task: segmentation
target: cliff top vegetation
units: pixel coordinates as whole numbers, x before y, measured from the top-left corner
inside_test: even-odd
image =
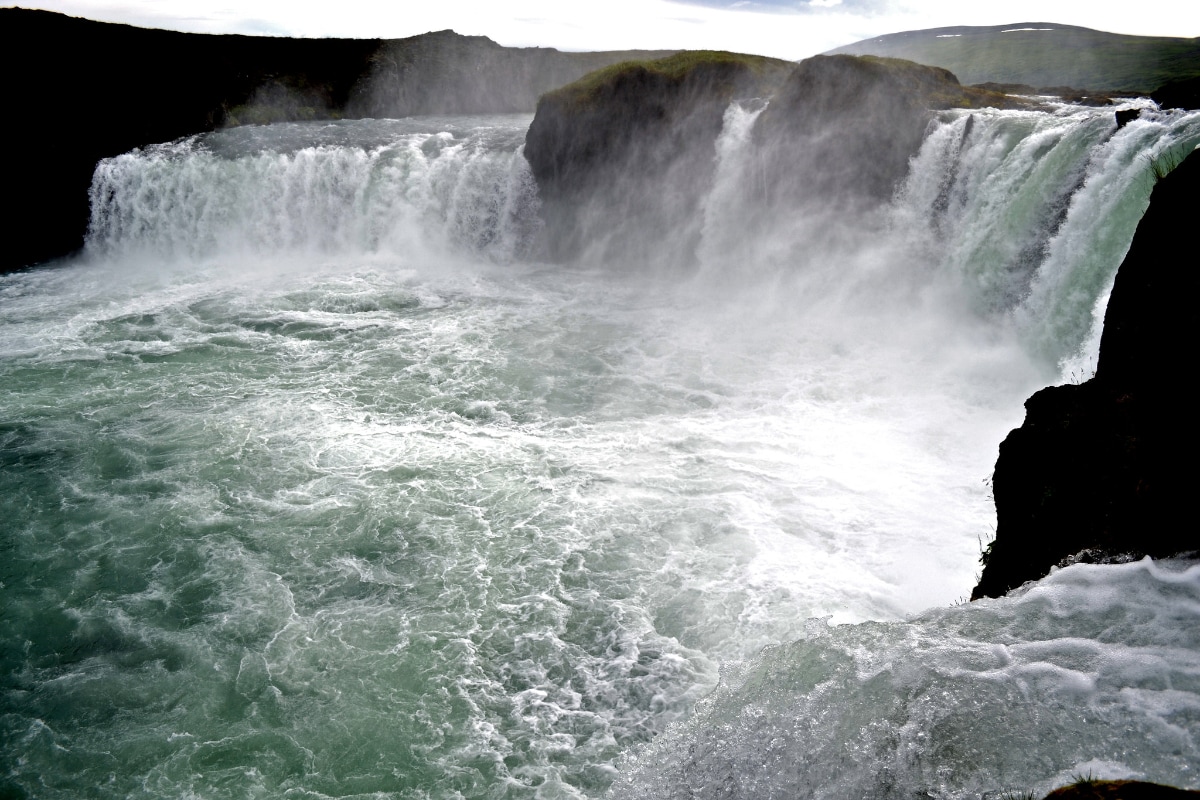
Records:
[[[544,94],[542,99],[560,103],[590,105],[608,93],[612,87],[630,82],[644,82],[648,79],[667,84],[679,84],[691,78],[704,78],[705,82],[737,76],[736,84],[764,94],[775,89],[795,66],[792,62],[767,57],[719,51],[696,51],[685,51],[663,58],[624,61],[589,73],[578,80]]]

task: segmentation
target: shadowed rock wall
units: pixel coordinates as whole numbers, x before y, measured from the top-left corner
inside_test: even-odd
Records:
[[[824,204],[832,200],[845,210],[890,200],[897,184],[907,175],[909,161],[918,151],[934,109],[984,107],[1011,108],[1027,106],[1026,101],[982,89],[962,86],[950,71],[894,59],[839,55],[814,57],[799,63],[760,118],[754,133],[769,162],[778,165],[767,188],[770,205],[803,203],[814,197]]]
[[[1180,554],[1200,550],[1200,530],[1194,522],[1195,459],[1199,426],[1191,393],[1185,388],[1195,328],[1194,302],[1200,282],[1193,232],[1200,193],[1200,155],[1195,152],[1156,186],[1118,275],[1106,310],[1097,374],[1084,384],[1044,388],[1026,401],[1026,421],[1002,442],[993,480],[998,521],[997,536],[984,557],[985,569],[971,597],[998,596],[1027,581],[1045,576],[1053,566],[1075,559],[1096,561]]]

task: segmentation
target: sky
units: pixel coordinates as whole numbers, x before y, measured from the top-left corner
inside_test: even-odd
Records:
[[[194,32],[317,37],[400,38],[448,28],[467,35],[485,35],[503,45],[555,47],[562,50],[653,49],[718,49],[797,59],[884,33],[957,25],[994,25],[1027,22],[1070,24],[1119,33],[1192,37],[1200,36],[1200,0],[1006,0],[1002,3],[956,0],[490,0],[394,0],[390,5],[376,0],[345,0],[317,3],[280,0],[98,0],[51,0],[19,4],[100,20]]]

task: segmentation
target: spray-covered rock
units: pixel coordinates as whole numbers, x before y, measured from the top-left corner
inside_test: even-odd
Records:
[[[768,94],[792,66],[774,59],[721,52],[695,51],[653,61],[634,61],[607,68],[541,97],[524,149],[544,200],[550,259],[563,260],[585,257],[623,263],[665,258],[686,262],[697,243],[699,233],[688,225],[713,177],[715,145],[727,106],[735,98]],[[666,236],[673,237],[669,246],[663,247]]]
[[[766,189],[771,203],[815,201],[823,204],[852,205],[872,204],[890,199],[898,182],[906,176],[909,161],[918,151],[934,110],[952,108],[1019,107],[1028,101],[977,88],[961,86],[955,76],[947,70],[894,59],[837,55],[814,57],[801,62],[790,75],[759,120],[756,135],[767,161],[779,167],[769,171]]]

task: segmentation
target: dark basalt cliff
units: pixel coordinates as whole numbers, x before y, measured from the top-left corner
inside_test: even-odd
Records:
[[[1200,154],[1194,153],[1157,184],[1115,282],[1106,312],[1097,373],[1083,384],[1045,388],[1027,400],[1025,422],[1002,442],[993,480],[998,521],[997,535],[984,557],[985,569],[971,597],[998,596],[1071,560],[1119,560],[1146,556],[1170,556],[1200,550],[1200,537],[1192,519],[1198,423],[1191,394],[1181,387],[1193,337],[1194,300],[1200,281],[1192,235],[1200,192]]]
[[[81,247],[88,222],[88,189],[96,161],[138,147],[233,124],[346,117],[399,117],[424,114],[530,112],[541,94],[603,66],[646,54],[637,52],[565,53],[545,48],[505,48],[483,37],[466,37],[447,31],[394,40],[311,39],[189,34],[97,22],[41,11],[0,8],[0,69],[5,77],[7,114],[0,141],[6,155],[7,211],[2,215],[0,273],[69,253]]]
[[[88,190],[96,161],[141,146],[211,129],[223,123],[230,108],[248,102],[256,90],[299,108],[337,107],[345,102],[358,75],[366,69],[378,42],[331,40],[319,43],[256,37],[194,35],[100,23],[44,12],[0,8],[0,65],[7,82],[6,102],[8,111],[0,142],[6,155],[7,210],[4,214],[0,273],[71,252],[81,247],[88,222]]]
[[[795,64],[727,53],[685,53],[665,60],[617,65],[542,97],[524,149],[544,200],[550,260],[593,259],[633,265],[652,258],[656,264],[689,264],[700,232],[687,227],[697,219],[696,204],[713,181],[715,146],[731,99],[770,98],[754,129],[758,161],[762,168],[762,192],[753,199],[755,214],[768,215],[808,203],[829,212],[879,203],[889,198],[918,148],[934,110],[953,107],[1014,106],[1024,102],[995,92],[964,87],[948,71],[890,59],[820,56]]]

